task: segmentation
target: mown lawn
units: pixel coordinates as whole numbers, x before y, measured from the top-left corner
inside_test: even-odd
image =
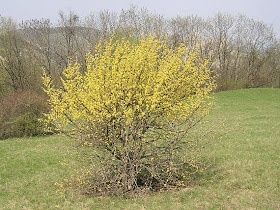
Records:
[[[115,198],[92,198],[84,196],[69,189],[66,194],[58,192],[55,183],[59,183],[71,176],[80,163],[74,141],[62,136],[4,140],[0,142],[0,209],[221,209],[280,209],[280,89],[251,89],[247,90],[230,91],[215,94],[215,105],[209,116],[195,129],[190,133],[188,138],[197,139],[203,159],[212,165],[205,175],[201,176],[195,184],[186,189],[174,192],[163,192],[129,199]]]

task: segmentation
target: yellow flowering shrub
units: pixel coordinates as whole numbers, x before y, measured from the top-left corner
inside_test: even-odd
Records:
[[[59,130],[82,140],[84,144],[90,146],[99,152],[99,157],[105,161],[104,167],[108,169],[98,180],[99,188],[105,192],[104,188],[111,192],[123,192],[136,190],[140,187],[162,186],[173,185],[178,182],[175,178],[178,171],[175,166],[175,171],[170,169],[171,162],[164,158],[167,154],[166,147],[170,150],[169,159],[172,159],[173,148],[183,137],[174,134],[181,134],[188,130],[199,119],[207,113],[209,100],[209,95],[215,86],[206,60],[202,60],[196,53],[189,54],[185,46],[181,46],[176,49],[171,49],[167,44],[152,37],[148,37],[138,42],[134,42],[122,39],[118,40],[111,39],[97,46],[94,54],[87,54],[86,59],[86,72],[81,73],[79,63],[72,63],[64,70],[62,80],[62,88],[53,87],[51,80],[46,74],[43,78],[46,93],[48,94],[51,111],[46,116],[48,122],[55,126]],[[153,168],[161,161],[163,169],[157,170]]]

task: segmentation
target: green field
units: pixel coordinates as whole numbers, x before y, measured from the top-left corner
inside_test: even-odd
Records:
[[[194,130],[190,133],[189,137],[197,140],[204,159],[213,165],[206,174],[200,177],[198,181],[186,189],[174,192],[163,192],[129,199],[115,198],[90,198],[82,195],[70,189],[64,194],[58,192],[54,182],[61,182],[64,178],[68,178],[79,165],[75,143],[65,137],[59,136],[19,139],[0,141],[0,209],[129,209],[243,209],[280,209],[280,89],[250,89],[246,90],[231,91],[215,94],[215,105],[209,116]]]

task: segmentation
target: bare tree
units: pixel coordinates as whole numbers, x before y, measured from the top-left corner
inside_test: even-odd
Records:
[[[18,25],[11,20],[12,19],[1,18],[0,51],[0,56],[1,54],[0,60],[1,70],[7,77],[6,83],[15,90],[19,90],[28,89],[32,88],[36,82],[37,74],[35,69],[36,67],[32,65],[32,61],[30,58],[29,54],[26,49],[26,42],[21,35],[20,31],[18,29]]]
[[[52,36],[53,29],[49,19],[43,19],[39,20],[35,19],[31,19],[33,20],[26,21],[22,23],[21,27],[24,34],[24,37],[30,49],[30,53],[32,53],[37,63],[41,66],[51,75],[53,75],[55,70],[56,66],[54,62],[54,47],[53,43]]]

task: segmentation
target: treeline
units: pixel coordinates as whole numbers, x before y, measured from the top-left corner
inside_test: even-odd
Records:
[[[31,20],[18,24],[9,18],[1,17],[0,22],[0,73],[1,77],[0,90],[2,94],[10,90],[22,90],[27,89],[40,90],[42,68],[55,79],[68,64],[69,59],[77,59],[83,64],[85,54],[94,50],[96,44],[114,34],[117,36],[138,39],[144,36],[151,35],[161,39],[167,39],[171,46],[176,46],[182,43],[188,46],[189,50],[196,50],[204,57],[208,59],[216,76],[219,90],[267,86],[279,87],[280,83],[279,62],[279,45],[272,27],[243,15],[235,16],[224,14],[220,14],[208,19],[195,16],[179,17],[168,19],[143,9],[133,7],[118,13],[103,11],[97,14],[92,14],[84,18],[80,18],[73,12],[66,14],[60,12],[58,23],[54,24],[49,19]]]
[[[166,40],[172,48],[184,43],[190,51],[196,51],[202,57],[207,59],[216,78],[218,91],[231,89],[257,87],[280,87],[280,44],[272,27],[261,22],[242,15],[235,16],[226,14],[218,14],[211,18],[203,18],[196,16],[180,16],[173,18],[166,18],[160,15],[153,13],[146,9],[132,7],[117,13],[104,11],[81,18],[73,12],[66,13],[60,12],[56,24],[47,19],[35,19],[18,23],[10,18],[0,17],[0,95],[1,109],[5,110],[4,104],[10,108],[12,102],[10,94],[21,92],[36,93],[36,97],[30,97],[40,102],[37,96],[42,95],[41,78],[43,70],[56,79],[58,84],[61,73],[71,60],[78,61],[85,67],[85,55],[89,52],[94,52],[96,44],[113,36],[117,38],[128,38],[136,41],[141,38],[150,35]],[[19,93],[14,95],[19,97]]]

